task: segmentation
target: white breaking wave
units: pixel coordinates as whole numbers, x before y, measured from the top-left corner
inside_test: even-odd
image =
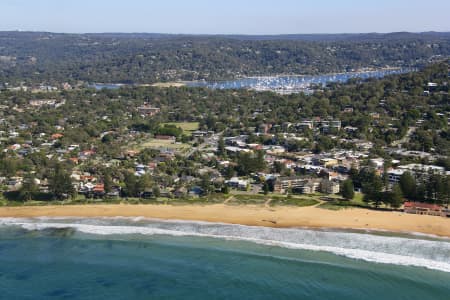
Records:
[[[443,239],[421,239],[410,237],[387,236],[364,233],[316,230],[293,228],[274,228],[202,222],[178,221],[166,221],[141,218],[105,218],[93,219],[71,218],[49,218],[27,219],[5,218],[0,220],[0,226],[18,226],[27,230],[41,230],[53,228],[73,228],[82,233],[98,235],[130,235],[134,234],[148,236],[156,235],[179,236],[193,236],[253,242],[259,244],[295,249],[330,252],[345,257],[379,263],[420,267],[447,272],[450,272],[450,241]]]

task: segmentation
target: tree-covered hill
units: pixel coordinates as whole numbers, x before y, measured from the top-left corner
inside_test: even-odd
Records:
[[[312,35],[252,36],[210,36],[147,34],[122,34],[118,33],[98,34],[65,34],[34,32],[0,32],[0,84],[5,82],[16,84],[20,82],[39,83],[54,83],[83,81],[94,82],[149,83],[162,81],[208,79],[227,79],[240,76],[259,75],[269,75],[285,73],[298,74],[313,74],[346,71],[362,67],[409,66],[422,66],[432,60],[450,56],[450,33],[419,33]]]

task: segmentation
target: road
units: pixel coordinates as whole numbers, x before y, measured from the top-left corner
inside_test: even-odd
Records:
[[[404,137],[398,140],[392,142],[391,145],[392,147],[396,147],[405,143],[408,143],[412,135],[416,130],[416,127],[409,127],[407,132]]]
[[[186,158],[188,158],[198,151],[205,150],[205,148],[212,146],[213,144],[217,144],[217,142],[222,134],[224,133],[222,132],[214,134],[212,136],[204,138],[204,142],[196,147],[192,147],[185,155]]]

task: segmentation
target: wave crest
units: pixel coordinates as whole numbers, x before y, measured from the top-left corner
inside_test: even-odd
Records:
[[[403,237],[351,232],[317,230],[294,228],[284,228],[286,229],[202,222],[153,220],[141,218],[106,218],[92,219],[70,218],[54,218],[22,219],[6,218],[0,220],[0,226],[18,226],[27,230],[44,230],[52,228],[72,228],[79,232],[97,235],[139,235],[148,236],[157,235],[180,236],[192,236],[251,242],[264,245],[313,251],[323,251],[350,258],[379,263],[420,267],[447,272],[450,272],[450,241],[442,239],[422,239],[410,237]]]

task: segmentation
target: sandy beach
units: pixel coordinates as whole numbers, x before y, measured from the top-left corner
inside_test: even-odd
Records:
[[[272,208],[251,205],[243,206],[232,206],[220,204],[203,206],[199,205],[182,205],[178,206],[166,205],[134,205],[120,204],[118,205],[92,205],[46,206],[0,207],[0,217],[114,217],[118,216],[129,217],[143,217],[163,219],[188,220],[215,222],[260,226],[279,227],[341,228],[350,229],[374,229],[398,232],[409,232],[422,233],[450,237],[450,218],[407,214],[399,212],[387,212],[358,209],[350,209],[335,211],[312,207],[280,207]]]

